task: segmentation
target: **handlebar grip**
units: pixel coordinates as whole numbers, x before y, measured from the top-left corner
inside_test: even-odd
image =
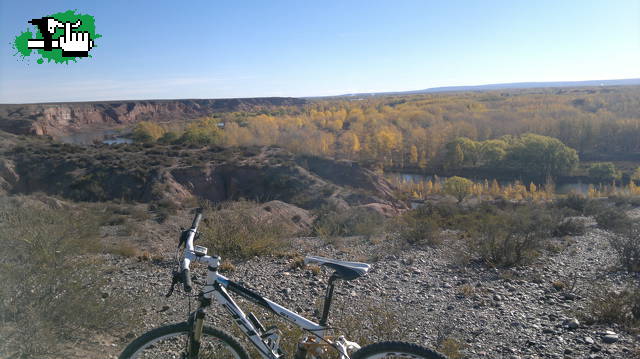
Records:
[[[196,230],[202,217],[202,213],[199,211],[198,211],[195,218],[194,219],[191,228]]]
[[[186,292],[191,292],[193,287],[193,286],[189,269],[184,269],[182,272],[183,279],[184,289]]]

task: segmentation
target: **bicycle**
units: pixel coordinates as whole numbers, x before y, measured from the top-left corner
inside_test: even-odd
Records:
[[[207,255],[207,248],[193,244],[202,215],[198,210],[190,228],[181,232],[178,249],[185,247],[178,269],[173,271],[172,283],[167,298],[173,293],[176,284],[182,284],[186,293],[190,293],[194,289],[189,267],[193,261],[208,264],[206,283],[197,296],[199,307],[191,313],[187,321],[157,328],[142,335],[129,344],[120,355],[119,359],[140,358],[178,358],[187,359],[220,357],[224,358],[249,359],[249,354],[242,344],[227,332],[204,325],[206,316],[206,309],[212,305],[213,300],[226,309],[240,329],[264,359],[282,359],[286,357],[280,346],[280,331],[275,327],[265,328],[253,313],[245,314],[228,293],[230,291],[257,305],[266,309],[308,333],[298,344],[293,359],[316,359],[329,357],[330,352],[340,359],[375,359],[390,357],[425,359],[447,359],[443,355],[419,345],[396,341],[380,342],[363,347],[341,336],[333,337],[327,334],[331,328],[327,324],[336,281],[341,280],[350,281],[365,275],[372,266],[366,263],[342,261],[321,257],[311,256],[305,257],[305,263],[313,263],[329,267],[335,271],[329,278],[320,322],[316,323],[248,289],[218,273],[221,257]]]

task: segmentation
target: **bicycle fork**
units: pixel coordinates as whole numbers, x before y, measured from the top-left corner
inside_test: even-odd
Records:
[[[203,332],[204,322],[206,315],[204,308],[199,308],[195,313],[195,314],[192,318],[192,324],[188,342],[187,346],[186,359],[198,359],[201,344],[201,340]]]

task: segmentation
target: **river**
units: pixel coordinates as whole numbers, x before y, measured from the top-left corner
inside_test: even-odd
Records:
[[[407,182],[419,183],[420,182],[433,181],[435,177],[431,175],[427,175],[410,173],[389,172],[384,174],[386,177]],[[578,182],[569,182],[556,185],[556,194],[567,194],[572,193],[587,194],[588,192],[589,184]],[[500,186],[504,186],[515,183],[515,181],[498,181]],[[437,180],[441,183],[445,181],[448,177],[437,176]],[[471,179],[477,182],[484,181],[484,177],[483,179]],[[492,181],[492,178],[487,178],[487,180]],[[524,184],[528,186],[528,183]]]

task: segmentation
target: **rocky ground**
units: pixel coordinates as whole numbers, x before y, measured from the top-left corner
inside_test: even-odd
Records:
[[[590,293],[602,286],[621,288],[630,281],[639,281],[640,277],[614,271],[615,259],[606,239],[608,233],[596,228],[592,222],[586,235],[558,240],[554,252],[544,256],[531,266],[506,270],[489,269],[465,262],[463,253],[455,248],[453,239],[436,248],[412,249],[397,248],[384,239],[343,238],[332,240],[313,238],[293,238],[294,255],[320,255],[342,259],[368,261],[374,265],[368,276],[340,284],[332,317],[337,325],[346,325],[349,334],[359,325],[365,327],[370,340],[399,339],[419,343],[432,348],[445,339],[467,358],[636,358],[640,356],[640,337],[617,326],[586,325],[583,318],[587,315]],[[150,261],[110,256],[106,258],[110,283],[104,294],[123,293],[140,306],[143,316],[139,328],[127,335],[101,338],[85,344],[87,357],[104,357],[88,354],[96,349],[113,359],[134,337],[151,328],[185,319],[189,301],[177,293],[169,299],[164,298],[170,282],[172,260]],[[319,300],[323,294],[329,271],[324,269],[317,275],[308,268],[295,268],[295,258],[273,258],[263,257],[235,264],[235,269],[227,274],[233,280],[244,282],[246,286],[310,318],[318,314]],[[223,312],[213,309],[210,316],[211,322],[231,332],[232,328]],[[170,258],[173,240],[165,237],[163,255]],[[376,316],[383,317],[383,323],[374,323],[365,320]]]

